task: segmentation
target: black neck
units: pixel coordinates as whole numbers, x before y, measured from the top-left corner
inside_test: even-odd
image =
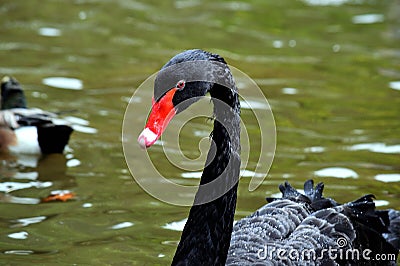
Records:
[[[212,189],[200,187],[196,195],[195,202],[190,211],[188,220],[182,233],[181,239],[171,265],[224,265],[227,257],[233,225],[237,194],[237,188],[240,169],[240,130],[239,103],[237,94],[235,89],[231,90],[220,86],[214,86],[210,93],[214,103],[214,112],[215,118],[212,136],[213,143],[208,154],[207,162],[201,178],[200,184],[205,185],[217,181],[215,187],[213,183]],[[217,108],[222,103],[218,100],[222,100],[231,108]],[[210,196],[214,196],[212,200],[208,200]]]

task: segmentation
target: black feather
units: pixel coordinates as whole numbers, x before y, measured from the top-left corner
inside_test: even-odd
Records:
[[[1,109],[3,110],[15,108],[26,108],[27,106],[26,100],[23,89],[22,88],[18,81],[14,78],[12,77],[6,76],[2,79],[1,86]]]

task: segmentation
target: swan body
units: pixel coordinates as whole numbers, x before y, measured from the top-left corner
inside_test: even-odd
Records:
[[[304,185],[305,196],[286,183],[280,186],[283,197],[278,199],[268,198],[269,203],[265,205],[249,216],[240,220],[235,224],[232,235],[230,248],[228,254],[227,265],[246,265],[255,263],[291,265],[361,265],[376,265],[372,262],[377,256],[390,254],[392,260],[396,260],[399,248],[399,240],[400,212],[393,210],[391,219],[386,211],[376,211],[373,201],[374,195],[366,195],[354,201],[341,205],[331,199],[327,199],[322,196],[323,183],[318,183],[314,189],[312,180],[307,180]],[[397,231],[397,236],[391,238],[396,240],[390,243],[390,237],[385,236],[385,232]],[[379,265],[391,265],[394,261],[387,260],[386,263],[381,261]]]
[[[218,55],[197,49],[185,51],[173,57],[161,70],[156,79],[152,109],[145,128],[138,138],[139,145],[143,148],[148,148],[159,138],[174,115],[184,110],[198,97],[210,93],[214,106],[214,126],[211,137],[215,145],[211,145],[206,164],[199,185],[206,185],[223,178],[219,184],[225,192],[209,200],[204,200],[220,188],[205,190],[200,186],[192,206],[173,260],[171,265],[342,265],[375,265],[376,261],[361,258],[330,256],[325,250],[333,250],[337,253],[370,250],[370,256],[382,253],[394,255],[378,265],[394,265],[400,247],[400,211],[377,211],[373,202],[373,195],[366,195],[350,203],[340,204],[331,199],[322,197],[323,183],[314,186],[312,179],[304,183],[305,194],[301,194],[288,183],[280,186],[282,198],[267,198],[268,203],[249,216],[234,223],[234,217],[240,168],[240,105],[236,87],[230,71],[224,59]],[[206,72],[208,80],[194,80],[190,75],[194,73],[191,65],[186,72],[179,68],[176,73],[170,72],[171,67],[187,62],[200,66],[203,61],[217,62],[219,68],[223,65],[224,71],[209,69],[199,69],[199,72]],[[294,253],[306,250],[314,251],[317,258],[303,256],[281,257],[277,250]],[[223,101],[229,108],[220,108],[219,101]],[[165,81],[161,80],[157,84],[157,78],[169,76]],[[159,86],[168,86],[160,92]],[[187,99],[191,102],[183,104]]]
[[[56,114],[35,108],[26,108],[26,101],[24,93],[20,85],[17,80],[11,77],[6,76],[2,79],[1,86],[1,100],[0,123],[0,152],[10,152],[16,154],[35,154],[62,153],[69,140],[70,136],[73,131],[72,127],[65,121],[58,119]]]

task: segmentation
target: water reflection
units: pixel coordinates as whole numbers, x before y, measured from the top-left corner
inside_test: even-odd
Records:
[[[374,200],[375,206],[378,207],[387,206],[391,203],[389,201],[385,200]]]
[[[6,235],[10,238],[15,239],[19,239],[24,240],[22,239],[27,239],[29,234],[27,233],[29,232],[24,231],[18,232],[17,232]]]
[[[77,185],[74,177],[67,174],[67,156],[60,154],[53,154],[38,156],[14,155],[2,154],[2,165],[0,168],[0,203],[5,206],[14,205],[14,210],[11,214],[8,212],[3,212],[0,216],[0,227],[9,240],[4,242],[0,248],[0,252],[7,255],[55,254],[59,251],[56,249],[46,249],[32,243],[34,241],[41,243],[42,236],[34,231],[31,231],[31,227],[47,222],[52,218],[56,217],[59,214],[33,215],[37,210],[29,205],[36,205],[51,201],[47,195],[66,193],[65,189],[74,189]],[[22,231],[15,231],[16,228],[27,228]]]
[[[130,227],[134,225],[134,223],[130,222],[121,222],[123,223],[119,223],[114,225],[110,227],[109,228],[114,230],[126,228]]]
[[[9,221],[10,223],[9,227],[12,228],[17,228],[29,226],[29,225],[39,223],[50,217],[42,216],[36,216],[38,217],[33,217],[21,218]]]
[[[349,2],[351,2],[354,0],[304,0],[302,1],[310,5],[317,6],[339,6],[345,4]]]
[[[309,153],[321,153],[327,150],[326,149],[325,147],[318,146],[314,146],[312,147],[308,147],[304,149],[304,152]]]
[[[179,221],[174,221],[170,223],[168,223],[162,226],[162,228],[175,231],[183,231],[183,229],[187,221],[187,218],[184,219]]]
[[[52,87],[64,89],[79,90],[83,89],[83,84],[81,80],[75,78],[57,77],[49,77],[43,79],[42,82],[45,85]]]
[[[32,181],[30,182],[25,183],[17,182],[2,182],[0,186],[0,191],[3,192],[8,193],[19,190],[23,189],[32,188],[46,188],[51,186],[52,184],[52,182],[47,182],[49,181],[44,182],[36,181]]]
[[[39,254],[43,255],[47,255],[54,254],[58,252],[57,250],[51,250],[47,251],[37,250],[32,250],[20,249],[18,250],[0,250],[3,254],[10,255],[32,255],[36,254],[39,255]]]
[[[384,143],[359,143],[361,144],[356,144],[347,148],[350,150],[356,151],[361,150],[367,150],[372,152],[381,153],[394,153],[392,154],[400,153],[400,145],[388,145]]]
[[[354,170],[346,168],[340,167],[330,167],[328,168],[321,169],[319,170],[314,172],[315,175],[321,177],[326,177],[345,178],[358,178],[359,176]]]
[[[38,34],[42,36],[54,37],[61,36],[61,30],[60,30],[56,28],[47,27],[46,27],[39,28],[38,33]]]
[[[284,94],[293,95],[298,93],[298,89],[294,88],[290,88],[288,87],[286,88],[282,88],[282,93]]]
[[[392,173],[394,174],[379,174],[374,177],[374,179],[379,181],[387,183],[390,182],[400,182],[400,174]]]
[[[43,201],[43,198],[35,197],[36,198],[28,197],[15,196],[11,194],[16,191],[27,190],[32,188],[37,189],[38,194],[44,195],[40,191],[51,188],[54,189],[50,192],[50,196],[56,194],[65,194],[57,190],[64,189],[63,190],[76,187],[76,183],[74,178],[66,174],[68,165],[67,163],[78,159],[67,159],[68,156],[61,154],[48,154],[50,155],[34,156],[12,156],[7,158],[3,158],[3,165],[0,169],[1,180],[0,185],[0,202],[20,204],[37,204]]]
[[[368,24],[379,23],[384,21],[384,15],[380,14],[362,14],[364,15],[359,15],[353,16],[352,21],[355,24]]]
[[[393,81],[389,83],[389,87],[392,89],[396,90],[400,90],[400,81]]]
[[[11,194],[7,193],[0,192],[0,202],[5,203],[25,204],[36,204],[40,203],[40,199],[37,198],[21,197],[12,196]]]

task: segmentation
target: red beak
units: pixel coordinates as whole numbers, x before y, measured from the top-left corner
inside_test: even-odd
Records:
[[[157,102],[153,100],[152,109],[145,127],[141,134],[139,135],[138,140],[140,147],[144,149],[149,147],[155,143],[158,140],[170,121],[176,113],[176,111],[173,104],[172,99],[177,90],[178,89],[174,88],[170,90]]]

